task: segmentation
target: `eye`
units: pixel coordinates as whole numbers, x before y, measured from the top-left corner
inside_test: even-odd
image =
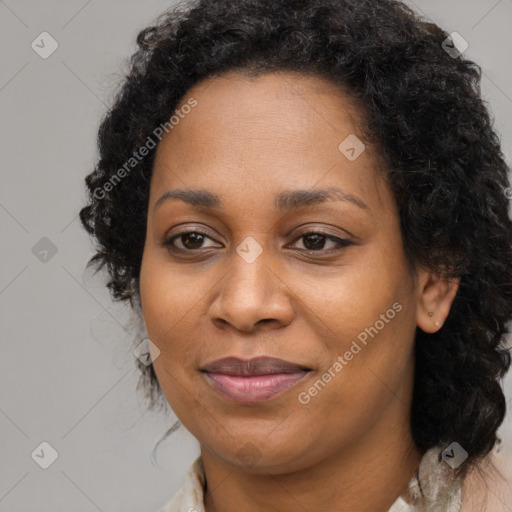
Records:
[[[311,231],[301,235],[293,241],[295,242],[302,239],[303,239],[302,245],[306,248],[304,250],[310,253],[319,252],[333,252],[349,246],[353,244],[351,241],[344,239],[318,231]],[[328,242],[332,243],[331,248],[326,249],[325,246]]]
[[[171,249],[175,249],[183,251],[191,251],[199,249],[205,247],[201,247],[205,240],[208,239],[213,241],[213,239],[207,235],[207,234],[197,230],[183,231],[165,240],[162,245],[166,247]],[[181,247],[175,244],[175,241],[180,241]]]
[[[303,251],[311,254],[320,252],[325,253],[329,253],[339,250],[354,244],[350,241],[319,231],[311,231],[301,235],[294,240],[294,242],[303,239],[302,243],[304,247]],[[208,240],[215,242],[211,237],[202,231],[194,230],[183,231],[168,238],[161,244],[170,250],[187,252],[191,252],[209,247],[217,247],[214,245],[204,246],[205,241]],[[325,247],[330,243],[331,247]]]

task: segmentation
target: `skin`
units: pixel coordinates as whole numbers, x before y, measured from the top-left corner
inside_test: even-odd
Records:
[[[413,379],[413,344],[416,327],[430,333],[440,329],[448,314],[458,285],[424,269],[410,268],[405,259],[396,202],[384,176],[378,148],[370,143],[355,161],[348,160],[337,147],[350,133],[362,137],[363,113],[346,94],[322,78],[288,72],[272,72],[253,78],[234,72],[211,78],[190,89],[178,108],[194,97],[198,104],[164,137],[158,146],[150,190],[146,237],[140,279],[141,304],[148,335],[160,352],[153,365],[163,392],[178,418],[199,442],[207,481],[206,512],[332,510],[364,512],[386,512],[400,494],[406,495],[407,485],[423,455],[414,447],[409,424]],[[234,356],[246,359],[261,355],[273,356],[313,368],[304,381],[269,401],[242,405],[218,394],[208,383],[199,368],[221,357]],[[397,302],[403,308],[305,405],[297,397],[320,379],[366,328],[373,326]],[[366,209],[347,201],[335,200],[284,211],[275,208],[275,196],[284,190],[329,188],[337,186],[365,203]],[[198,207],[181,200],[167,200],[155,209],[156,201],[166,192],[176,188],[203,189],[218,195],[223,203],[219,208]],[[248,236],[257,241],[263,252],[250,264],[235,251]],[[178,253],[162,245],[167,238],[185,230],[206,232],[206,238],[178,237],[174,242]],[[317,230],[353,243],[336,251],[336,244],[328,239],[300,236]]]

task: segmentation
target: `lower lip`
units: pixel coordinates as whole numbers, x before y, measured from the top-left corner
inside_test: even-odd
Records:
[[[310,372],[305,371],[294,373],[286,373],[245,377],[214,373],[204,373],[208,381],[214,388],[226,397],[236,402],[245,403],[255,403],[268,400],[277,396],[294,386],[303,379]]]

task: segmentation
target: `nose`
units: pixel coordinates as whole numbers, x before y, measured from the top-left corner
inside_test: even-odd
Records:
[[[225,329],[231,327],[239,331],[251,332],[259,328],[273,329],[291,324],[294,314],[294,310],[289,287],[279,276],[277,269],[273,269],[271,255],[267,255],[264,251],[256,260],[249,263],[236,253],[233,254],[233,260],[229,271],[220,282],[218,291],[209,309],[209,314],[212,321],[218,328]]]

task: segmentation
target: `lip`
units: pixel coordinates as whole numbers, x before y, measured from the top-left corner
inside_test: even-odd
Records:
[[[284,373],[296,373],[311,369],[301,364],[294,363],[277,358],[268,356],[259,356],[248,360],[244,360],[237,357],[228,357],[216,360],[200,369],[202,371],[212,373],[218,373],[228,375],[250,377],[248,376],[270,375]]]
[[[308,375],[309,371],[301,371],[303,372],[274,374],[244,377],[214,373],[205,373],[207,381],[219,392],[224,396],[236,402],[243,403],[256,403],[268,400],[277,396],[294,386]]]
[[[260,356],[249,360],[243,360],[236,357],[224,358],[211,363],[201,369],[207,381],[214,389],[225,397],[240,403],[258,403],[276,397],[297,384],[305,378],[311,369],[299,364],[293,363],[276,358],[264,356]]]

